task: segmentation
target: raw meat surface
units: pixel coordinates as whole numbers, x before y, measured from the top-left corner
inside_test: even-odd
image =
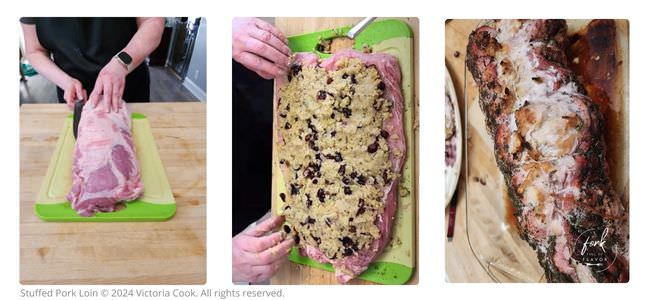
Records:
[[[99,105],[95,108],[91,103],[84,106],[78,130],[78,135],[75,147],[72,171],[72,187],[67,198],[80,216],[91,216],[98,212],[113,212],[124,202],[135,200],[142,194],[143,185],[140,179],[139,165],[136,156],[131,131],[131,115],[125,105],[117,112],[105,112],[103,106]]]

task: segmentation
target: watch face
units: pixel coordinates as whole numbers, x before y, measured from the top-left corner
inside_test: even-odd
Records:
[[[130,55],[125,52],[120,52],[118,55],[118,56],[124,63],[128,65],[129,64],[132,62],[132,59]]]

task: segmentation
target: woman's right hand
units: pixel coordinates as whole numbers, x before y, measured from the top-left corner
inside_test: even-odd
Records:
[[[289,59],[290,51],[287,38],[276,28],[272,25],[256,18],[234,18],[232,22],[232,56],[234,60],[240,63],[250,70],[254,71],[260,76],[266,79],[270,79],[282,76],[287,73],[289,66]]]
[[[74,103],[78,100],[87,100],[87,91],[83,87],[82,83],[78,80],[74,78],[70,78],[64,88],[64,93],[63,97],[67,104],[70,109],[73,109]]]

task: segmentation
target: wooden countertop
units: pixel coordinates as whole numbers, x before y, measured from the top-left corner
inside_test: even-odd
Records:
[[[65,118],[70,112],[64,104],[24,104],[20,108],[20,282],[24,284],[203,284],[206,280],[206,121],[206,107],[204,103],[136,103],[127,105],[131,111],[142,113],[149,118],[153,134],[177,204],[176,216],[165,222],[105,223],[57,223],[41,221],[34,213],[34,204]]]
[[[271,280],[271,284],[301,284],[318,285],[339,284],[334,277],[333,273],[293,263],[285,263]],[[287,36],[329,29],[347,25],[354,25],[363,18],[275,18],[275,26]],[[414,101],[416,109],[415,116],[418,116],[419,78],[418,74],[419,66],[419,20],[416,18],[390,18],[393,19],[400,19],[406,22],[410,26],[413,33],[414,53],[413,52],[414,76]],[[408,284],[418,284],[418,261],[416,257],[416,266],[412,277]],[[372,285],[374,283],[358,279],[353,279],[348,284],[365,285]],[[416,212],[416,241],[418,236],[417,229],[417,209]],[[415,146],[419,143],[418,138],[418,134],[416,134]],[[416,167],[416,186],[417,186],[418,171]],[[416,166],[418,165],[416,153]],[[386,18],[378,18],[379,21]]]

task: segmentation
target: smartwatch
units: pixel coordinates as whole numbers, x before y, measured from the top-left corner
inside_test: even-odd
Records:
[[[124,65],[127,70],[128,71],[132,70],[131,69],[132,58],[127,52],[123,51],[122,51],[113,57],[115,58],[121,63]]]

